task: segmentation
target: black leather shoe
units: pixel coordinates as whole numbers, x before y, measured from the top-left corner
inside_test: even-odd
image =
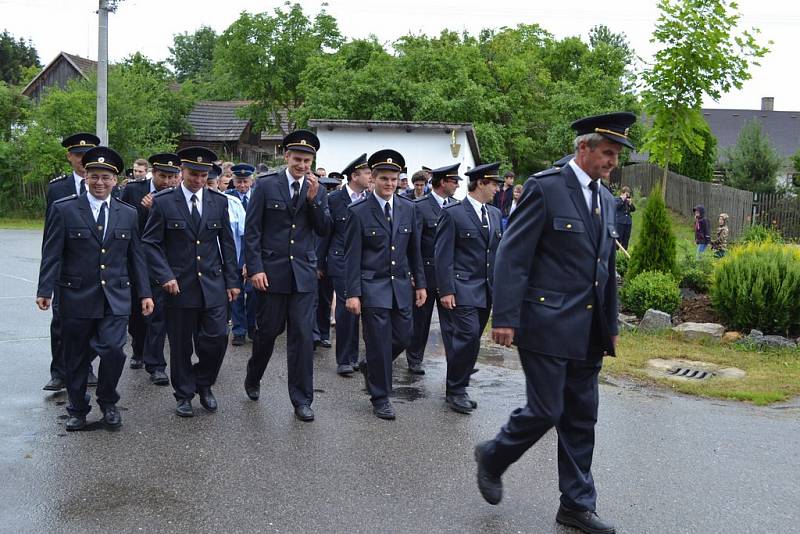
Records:
[[[96,387],[98,383],[98,379],[96,375],[94,374],[93,370],[90,369],[87,375],[87,386],[90,387]]]
[[[87,425],[85,416],[70,416],[67,421],[65,426],[67,431],[78,431],[84,429]]]
[[[119,428],[122,424],[120,413],[115,405],[105,406],[103,413],[103,422],[108,428],[113,429]]]
[[[561,504],[556,517],[557,522],[563,525],[574,527],[586,533],[593,534],[613,534],[616,532],[614,526],[601,520],[596,512],[587,510],[573,510],[568,508]]]
[[[446,401],[447,405],[454,411],[464,414],[471,414],[474,408],[472,404],[466,396],[467,395],[446,395]]]
[[[294,413],[296,418],[301,421],[308,422],[313,421],[315,417],[313,411],[310,406],[306,405],[300,405],[294,408]]]
[[[396,417],[396,415],[392,405],[389,401],[385,403],[380,405],[373,406],[373,413],[379,418],[387,420],[394,420]]]
[[[352,366],[348,364],[341,364],[337,366],[337,374],[341,375],[342,376],[351,376],[354,372],[354,370]]]
[[[243,346],[245,343],[245,336],[241,335],[234,335],[231,344],[234,346]]]
[[[154,370],[150,376],[150,380],[152,384],[160,386],[166,386],[170,384],[169,379],[164,370]]]
[[[218,404],[211,390],[210,386],[205,386],[201,387],[198,387],[198,393],[201,405],[209,412],[216,412],[218,408]]]
[[[332,346],[332,344],[330,340],[326,339],[322,339],[319,343],[322,347],[327,348],[331,348]]]
[[[351,364],[352,368],[353,366],[354,371],[359,371],[359,362],[357,361],[353,362]]]
[[[475,459],[477,463],[477,481],[478,487],[482,496],[489,504],[496,505],[502,500],[502,493],[503,489],[501,476],[494,473],[487,467],[485,458],[487,449],[491,443],[487,441],[476,445],[474,452]]]
[[[408,369],[411,374],[419,375],[423,375],[425,374],[425,370],[424,369],[420,363],[409,363],[408,368]]]
[[[477,402],[473,400],[467,395],[465,395],[466,398],[469,403],[473,409],[477,408],[478,404]]]
[[[252,385],[245,381],[244,386],[247,395],[249,399],[255,401],[259,400],[260,394],[260,385]]]
[[[181,417],[193,417],[194,413],[190,399],[179,399],[177,401],[176,414]]]
[[[43,390],[48,391],[59,391],[65,388],[65,383],[62,378],[54,377],[43,387]]]
[[[130,369],[142,369],[144,365],[142,360],[141,358],[131,357],[129,365]]]

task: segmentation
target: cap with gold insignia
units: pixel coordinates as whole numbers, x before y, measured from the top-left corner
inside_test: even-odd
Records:
[[[295,130],[284,137],[283,142],[284,151],[292,150],[314,154],[319,150],[320,142],[317,136],[312,131],[301,129],[299,130]]]
[[[246,163],[239,163],[231,167],[231,171],[235,177],[240,178],[245,178],[249,177],[253,175],[255,171],[255,167]]]
[[[454,164],[445,166],[434,169],[431,170],[431,179],[433,183],[437,184],[446,179],[463,180],[459,175],[458,170],[460,166],[459,162]]]
[[[470,181],[475,181],[481,179],[493,180],[500,183],[504,182],[504,180],[499,174],[500,161],[477,166],[465,172]]]
[[[211,168],[208,173],[207,180],[217,179],[222,173],[222,170],[220,166],[216,164],[212,164]]]
[[[335,189],[337,187],[341,184],[342,174],[337,172],[331,172],[325,177],[319,178],[319,183],[324,186],[329,190]]]
[[[636,115],[629,112],[615,112],[583,118],[573,122],[570,127],[575,130],[578,136],[592,133],[596,133],[600,134],[611,141],[621,144],[631,149],[635,149],[628,137],[629,128],[636,122]]]
[[[100,145],[100,139],[92,133],[76,133],[63,139],[61,145],[70,152],[83,153],[94,147]]]
[[[95,169],[109,170],[118,175],[124,171],[124,164],[121,156],[111,148],[103,146],[97,146],[86,151],[82,158],[82,164],[86,170]]]
[[[215,160],[217,160],[217,156],[214,152],[207,148],[198,146],[192,146],[177,151],[177,155],[179,156],[181,165],[193,170],[202,171],[210,171]]]
[[[148,158],[148,162],[150,163],[154,170],[175,174],[180,172],[180,157],[174,153],[159,153],[153,155]]]
[[[364,168],[368,168],[369,166],[367,159],[367,153],[362,154],[351,162],[342,170],[342,174],[348,177],[354,172],[359,169]]]
[[[382,149],[372,154],[368,160],[369,167],[373,170],[388,170],[400,173],[405,166],[405,161],[402,155],[397,151],[390,149]]]

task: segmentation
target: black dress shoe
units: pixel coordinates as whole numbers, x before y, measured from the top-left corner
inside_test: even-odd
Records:
[[[78,431],[84,429],[87,425],[85,416],[70,416],[67,421],[65,426],[67,431]]]
[[[501,476],[492,472],[486,464],[486,451],[490,444],[488,441],[477,444],[474,450],[474,454],[477,464],[477,483],[481,494],[488,503],[494,505],[498,504],[502,499],[502,493],[503,489]]]
[[[65,388],[65,383],[63,379],[57,377],[53,377],[43,388],[43,390],[50,391],[59,391]]]
[[[176,414],[181,417],[193,417],[194,413],[190,399],[179,399],[177,401]]]
[[[90,387],[96,387],[98,383],[98,379],[94,372],[90,369],[87,375],[87,386]]]
[[[454,411],[464,414],[471,414],[474,408],[472,404],[466,396],[467,395],[446,395],[446,401],[447,405]]]
[[[245,381],[244,387],[247,395],[249,399],[255,401],[259,400],[260,394],[260,385],[252,385]]]
[[[353,366],[354,371],[359,371],[359,362],[357,361],[353,362],[351,364],[352,368]]]
[[[122,424],[120,413],[115,405],[109,405],[104,408],[103,422],[108,428],[112,429],[119,428]]]
[[[150,376],[150,380],[152,384],[160,386],[166,386],[170,384],[169,379],[164,370],[157,369],[152,372]]]
[[[561,504],[556,517],[557,522],[563,525],[574,527],[586,533],[593,534],[613,534],[616,532],[614,526],[601,520],[596,512],[587,510],[573,510],[568,508]]]
[[[349,364],[341,364],[337,366],[337,374],[341,375],[342,376],[351,376],[354,372],[353,366]]]
[[[245,336],[243,335],[234,335],[231,344],[234,346],[243,346],[245,343]]]
[[[419,375],[423,375],[425,374],[425,370],[424,369],[420,363],[409,363],[408,368],[408,369],[411,374]]]
[[[324,339],[319,342],[319,343],[322,347],[326,348],[330,348],[333,346],[332,345],[331,341],[327,339]]]
[[[386,402],[386,403],[378,405],[373,406],[373,413],[379,418],[387,420],[394,420],[396,417],[396,415],[392,405],[390,402]]]
[[[131,357],[129,365],[130,369],[142,369],[144,365],[142,360],[141,358]]]
[[[209,412],[216,412],[218,408],[218,404],[211,390],[210,386],[205,386],[201,387],[198,387],[198,393],[201,405]]]
[[[478,404],[478,403],[470,398],[468,397],[470,396],[466,395],[466,398],[469,403],[473,409],[477,408]]]
[[[308,422],[313,421],[315,417],[313,411],[310,406],[306,405],[300,405],[294,408],[294,413],[296,418],[301,421]]]

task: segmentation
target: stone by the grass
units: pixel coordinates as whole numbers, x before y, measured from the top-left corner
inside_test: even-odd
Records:
[[[747,337],[740,340],[739,343],[743,343],[748,345],[755,346],[759,349],[770,348],[797,348],[800,340],[796,341],[779,335],[765,335],[761,330],[752,329]]]
[[[670,314],[654,309],[648,309],[640,322],[638,328],[644,331],[653,331],[672,327],[672,320]]]
[[[685,340],[720,340],[725,332],[724,326],[716,323],[704,323],[684,322],[672,328],[672,330],[682,335]]]
[[[732,343],[736,342],[744,337],[740,332],[734,331],[728,331],[722,336],[721,341],[723,343]]]

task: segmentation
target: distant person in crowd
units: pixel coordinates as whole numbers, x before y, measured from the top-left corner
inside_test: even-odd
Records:
[[[231,345],[236,346],[242,346],[245,342],[245,335],[249,336],[252,341],[255,336],[256,311],[254,290],[251,282],[247,279],[243,256],[241,252],[241,238],[244,234],[244,227],[245,217],[240,228],[241,234],[237,236],[237,230],[233,228],[233,217],[231,217],[232,228],[237,248],[237,255],[240,278],[240,292],[237,298],[231,304],[232,326],[232,337]],[[239,200],[244,211],[246,213],[251,199],[254,167],[246,163],[240,163],[230,168],[234,175],[233,181],[235,189],[225,191],[226,194]]]
[[[424,171],[416,171],[412,177],[412,181],[413,187],[405,191],[402,195],[411,200],[421,198],[426,194],[425,192],[427,184],[427,173]]]
[[[695,219],[694,225],[695,235],[695,242],[697,246],[697,255],[702,254],[711,243],[710,227],[710,223],[705,215],[705,207],[702,205],[698,205],[693,208]]]
[[[144,180],[147,178],[148,170],[148,160],[141,158],[134,160],[132,171],[132,180]]]
[[[321,167],[317,167],[315,171],[315,174],[320,178],[322,178],[327,177],[327,171],[325,168]]]
[[[631,214],[636,209],[631,199],[631,192],[629,187],[623,185],[620,195],[615,199],[616,215],[616,228],[619,235],[620,236],[618,240],[622,247],[627,250],[631,234],[632,226],[632,219]]]
[[[714,253],[717,258],[723,257],[727,251],[727,247],[730,231],[729,232],[728,222],[729,216],[725,213],[720,213],[718,223],[719,224],[715,238],[711,243]]]
[[[515,210],[517,206],[520,197],[523,191],[523,187],[520,183],[514,186],[512,196],[513,198],[511,206],[509,210],[509,217]]]
[[[396,193],[401,196],[402,194],[409,190],[408,179],[406,172],[400,172],[397,182],[397,186]]]
[[[267,164],[263,163],[259,163],[257,166],[257,174],[265,174],[269,172],[269,168]]]
[[[234,187],[232,180],[233,178],[233,173],[231,169],[234,165],[233,162],[227,161],[220,164],[221,171],[222,171],[219,177],[218,191],[223,192],[229,189],[233,189]]]
[[[504,175],[504,182],[502,186],[495,195],[493,203],[501,212],[502,216],[502,222],[504,229],[507,224],[507,220],[510,213],[511,205],[513,201],[513,194],[515,175],[513,171],[507,171]]]

